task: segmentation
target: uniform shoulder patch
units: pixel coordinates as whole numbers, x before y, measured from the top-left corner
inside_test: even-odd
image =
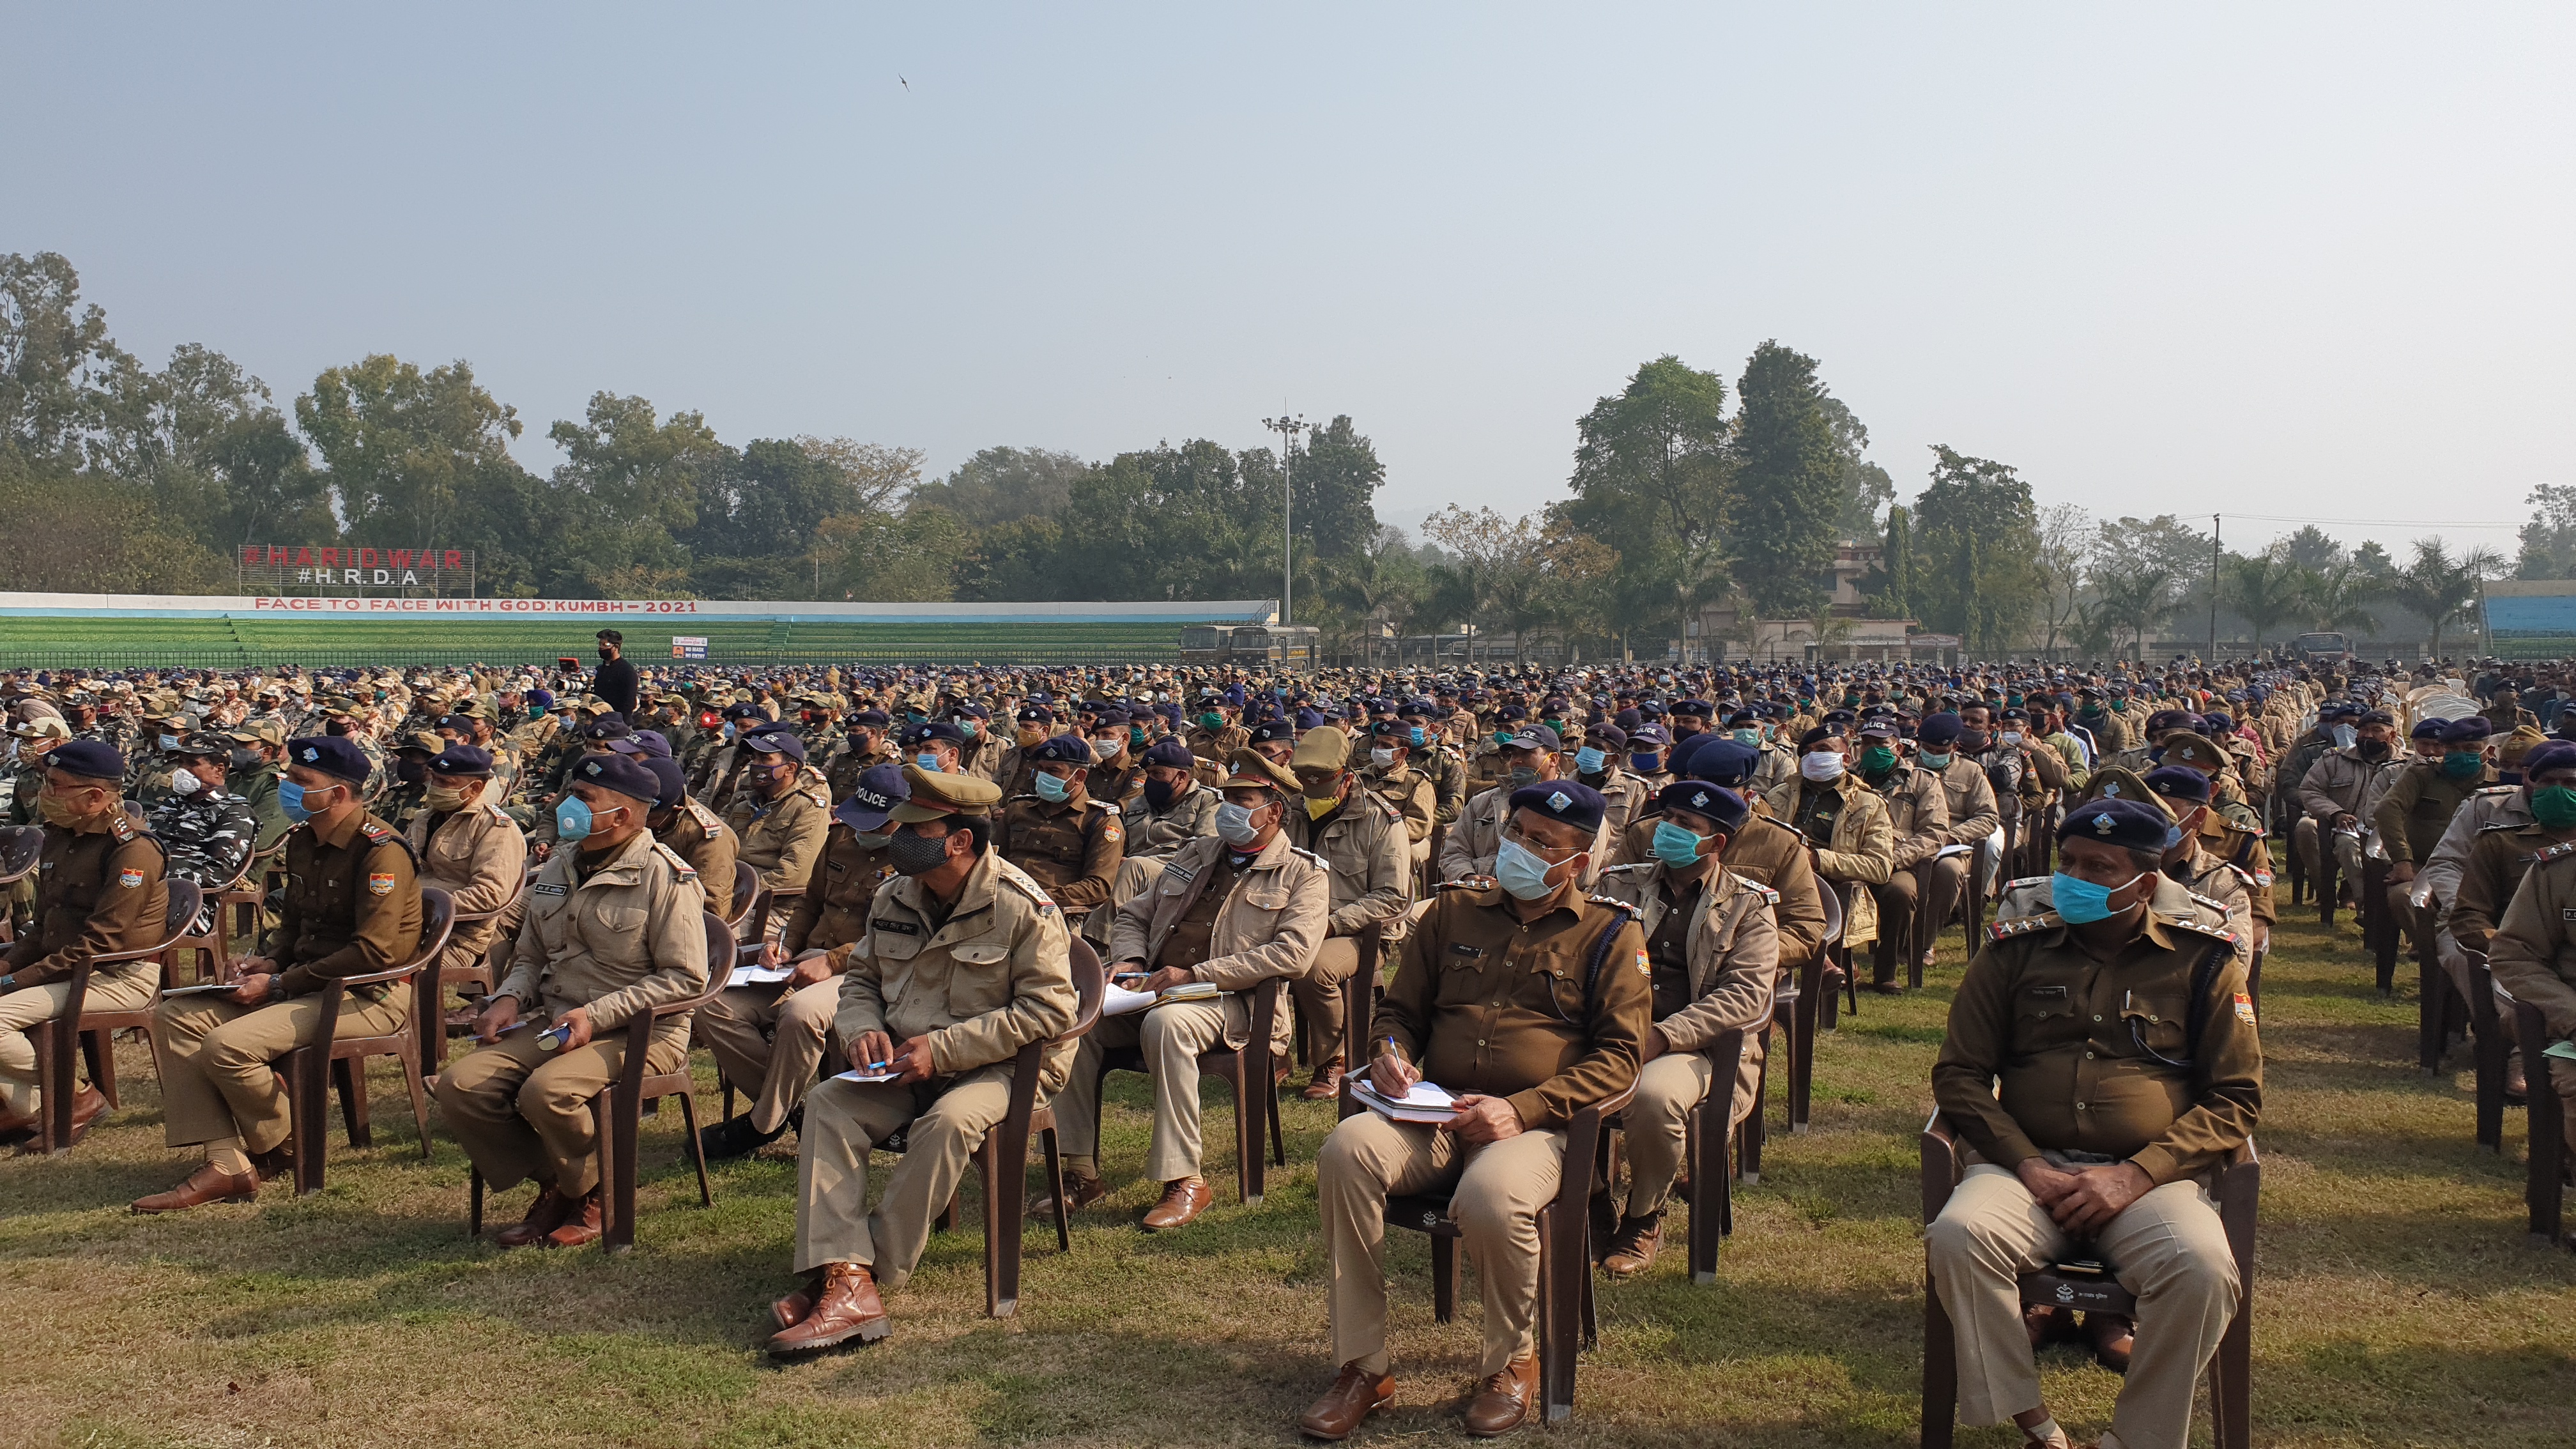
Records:
[[[657,840],[652,848],[671,866],[681,880],[695,880],[699,874],[685,859],[667,845]]]
[[[1999,942],[2018,936],[2030,934],[2063,924],[2062,918],[2052,911],[1992,923],[1988,928],[1990,941]]]
[[[1298,856],[1302,857],[1316,866],[1330,871],[1329,863],[1325,858],[1310,850],[1291,846],[1291,853]]]

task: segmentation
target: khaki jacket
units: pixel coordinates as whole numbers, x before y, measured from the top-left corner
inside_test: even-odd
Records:
[[[1816,872],[1825,882],[1852,885],[1885,885],[1893,875],[1895,838],[1884,800],[1848,771],[1833,784],[1844,796],[1827,844],[1814,850]],[[1852,948],[1875,943],[1877,917],[1874,893],[1856,888],[1850,892],[1843,941]],[[1791,824],[1791,816],[1782,815],[1783,824]]]
[[[488,800],[446,818],[443,827],[432,834],[433,815],[425,810],[412,819],[406,835],[420,863],[420,884],[448,891],[456,914],[495,911],[518,894],[525,879],[527,844],[524,833],[499,805]],[[489,944],[499,923],[497,919],[460,926],[451,936],[447,950],[462,955],[478,954]]]
[[[2459,810],[2430,856],[2420,863],[2415,885],[2419,893],[2428,889],[2440,903],[2458,899],[2477,838],[2484,832],[2502,825],[2527,826],[2535,822],[2520,786],[2500,785],[2482,789]],[[2481,931],[2491,931],[2504,906],[2504,897],[2499,896],[2481,924]],[[2517,882],[2521,872],[2516,868],[2512,878]]]
[[[723,919],[732,920],[747,903],[733,900],[739,839],[717,814],[693,798],[683,798],[670,823],[654,833],[657,840],[669,847],[697,872],[708,910]]]
[[[1942,786],[1948,822],[1942,834],[1944,844],[1971,844],[1981,841],[2001,828],[2000,805],[1982,762],[1965,755],[1958,755],[1939,773],[1918,769],[1919,773],[1932,773]]]
[[[1899,764],[1882,786],[1872,787],[1885,804],[1892,834],[1891,869],[1906,869],[1932,858],[1948,840],[1950,821],[1947,790],[1938,775],[1908,764]],[[1990,790],[1986,799],[1991,810],[1992,802]]]
[[[1516,789],[1506,781],[1471,796],[1444,838],[1437,870],[1443,882],[1492,876],[1509,810],[1509,799]],[[1611,857],[1616,843],[1607,815],[1590,849],[1589,866],[1577,885],[1587,891],[1593,888]]]
[[[1167,855],[1194,838],[1213,836],[1216,811],[1221,802],[1217,790],[1193,781],[1187,792],[1173,799],[1168,809],[1158,813],[1151,808],[1142,792],[1128,802],[1123,811],[1125,836],[1124,855],[1128,858],[1147,858]]]
[[[1361,786],[1393,805],[1401,816],[1408,839],[1416,844],[1426,840],[1434,823],[1438,808],[1434,783],[1428,775],[1408,763],[1384,773],[1371,766],[1358,771]]]
[[[1654,1023],[1674,1051],[1704,1051],[1722,1032],[1740,1027],[1749,1032],[1771,1018],[1781,944],[1775,918],[1776,892],[1720,867],[1711,873],[1696,897],[1685,949],[1693,1003]],[[1613,868],[1603,873],[1600,893],[1636,908],[1640,932],[1651,942],[1666,909],[1661,888],[1668,870],[1659,861]]]
[[[2410,756],[2397,750],[2376,763],[2362,758],[2355,747],[2330,749],[2315,758],[2300,776],[2296,794],[2301,813],[2327,828],[2338,814],[2352,814],[2360,825],[2368,826],[2377,800],[2405,766]]]
[[[2557,1040],[2576,1038],[2576,863],[2576,849],[2532,863],[2489,943],[2489,962],[2496,984],[2541,1010],[2550,1037]],[[2519,1043],[2526,1054],[2538,1050],[2533,1042]]]
[[[867,930],[856,943],[834,949],[842,980],[834,1029],[839,1041],[852,1044],[869,1031],[884,1031],[897,1042],[928,1036],[936,1075],[948,1078],[1009,1060],[1024,1044],[1058,1038],[1075,1023],[1077,1002],[1070,961],[1070,937],[1062,913],[1035,880],[988,848],[967,877],[945,923],[935,925],[919,878],[902,876],[880,887],[871,905]],[[1070,1071],[1075,1044],[1067,1041],[1048,1053],[1040,1090],[1059,1087]]]
[[[1381,928],[1381,940],[1388,945],[1402,939],[1408,928],[1413,886],[1410,843],[1397,812],[1381,798],[1355,784],[1340,810],[1321,827],[1306,813],[1301,799],[1289,798],[1286,832],[1298,845],[1324,861],[1331,873],[1329,936],[1356,936],[1375,924]]]
[[[1217,914],[1209,941],[1210,957],[1193,970],[1198,979],[1222,988],[1227,1044],[1240,1045],[1249,1033],[1251,991],[1265,989],[1273,995],[1277,1022],[1284,1035],[1288,1009],[1286,982],[1305,978],[1327,931],[1331,894],[1330,869],[1319,857],[1293,848],[1282,830],[1237,878]],[[1118,911],[1108,954],[1110,961],[1154,961],[1173,930],[1197,902],[1225,844],[1210,835],[1191,840],[1170,856],[1155,888],[1134,895]]]
[[[764,802],[748,791],[739,791],[726,811],[726,821],[738,838],[737,859],[755,866],[763,886],[775,890],[800,888],[811,875],[830,825],[830,801],[821,781],[807,771],[776,800]]]
[[[697,997],[705,992],[711,969],[729,969],[732,963],[707,961],[704,894],[695,871],[647,832],[639,832],[585,878],[574,879],[579,850],[558,850],[528,887],[527,904],[508,975],[494,991],[525,1004],[541,1003],[557,1018],[573,1008],[588,1007],[594,1036],[624,1026],[635,1014]],[[659,1031],[685,1034],[686,1016],[665,1022]]]
[[[897,876],[890,862],[890,848],[867,849],[850,826],[837,820],[831,826],[824,849],[780,937],[780,948],[791,955],[807,949],[827,949],[857,941],[866,927],[867,911],[878,889]]]
[[[108,815],[105,829],[79,831],[46,824],[37,877],[35,922],[8,947],[6,967],[20,989],[68,979],[82,960],[155,946],[164,936],[167,908],[164,850],[159,842],[121,809]],[[94,980],[138,985],[159,979],[160,963],[147,958],[98,968]]]

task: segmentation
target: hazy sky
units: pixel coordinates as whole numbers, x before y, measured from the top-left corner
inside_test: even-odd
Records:
[[[924,7],[862,19],[854,7],[285,7],[7,4],[11,73],[0,99],[0,250],[68,253],[121,341],[156,363],[183,340],[222,348],[291,399],[323,367],[382,350],[429,365],[460,357],[530,425],[522,460],[549,467],[542,431],[602,388],[701,411],[728,441],[809,432],[923,447],[935,472],[992,443],[1054,446],[1092,455],[1198,435],[1255,447],[1265,415],[1351,413],[1389,467],[1381,513],[1406,524],[1447,500],[1529,510],[1561,493],[1580,413],[1658,353],[1737,376],[1751,347],[1771,336],[1815,356],[1909,497],[1936,441],[2020,466],[2041,500],[2112,510],[2400,521],[2336,533],[2398,542],[2431,530],[2502,544],[2531,484],[2576,481],[2564,451],[2576,356],[2576,9],[2479,6],[1406,6]],[[2231,544],[2296,525],[2230,520]]]

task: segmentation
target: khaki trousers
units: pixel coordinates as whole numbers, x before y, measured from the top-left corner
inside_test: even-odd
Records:
[[[289,1138],[291,1121],[288,1093],[276,1065],[290,1050],[312,1043],[321,1026],[321,996],[317,993],[249,1008],[212,994],[164,998],[156,1009],[153,1034],[164,1105],[166,1146],[175,1147],[240,1140],[246,1153],[271,1151]],[[398,1029],[408,1017],[412,994],[399,983],[381,1003],[345,996],[338,1021],[339,1034],[350,1037],[383,1035]]]
[[[1890,985],[1910,952],[1921,951],[1924,942],[1935,938],[1948,920],[1965,884],[1966,872],[1962,857],[1928,860],[1894,872],[1888,884],[1870,886],[1880,908],[1879,939],[1886,947],[1873,961],[1874,982]]]
[[[810,1094],[800,1135],[796,1273],[838,1262],[868,1265],[880,1287],[891,1291],[909,1278],[926,1244],[932,1221],[955,1194],[978,1146],[1007,1114],[1014,1070],[1001,1062],[937,1084],[909,1085],[828,1080]],[[868,1153],[899,1129],[906,1129],[907,1147],[890,1173],[876,1213],[867,1212]]]
[[[1686,1156],[1686,1133],[1690,1116],[1705,1100],[1715,1081],[1714,1065],[1704,1053],[1670,1052],[1643,1065],[1635,1096],[1620,1118],[1631,1180],[1625,1215],[1638,1218],[1663,1210]],[[1730,1107],[1730,1127],[1741,1123],[1754,1107],[1762,1054],[1761,1039],[1748,1035]],[[1704,1163],[1701,1170],[1727,1170],[1723,1161],[1715,1165]]]
[[[2313,882],[2320,877],[2320,843],[2326,832],[2325,827],[2313,817],[2302,815],[2292,826],[2292,847],[2298,853],[2307,878]],[[2362,871],[2361,847],[2358,837],[2346,835],[2333,836],[2333,847],[2338,870],[2338,891],[2347,900],[2354,899]]]
[[[1322,941],[1307,975],[1290,981],[1291,998],[1305,1025],[1308,1060],[1316,1066],[1344,1058],[1345,1013],[1341,986],[1359,968],[1359,942],[1357,936],[1334,936]],[[1368,1057],[1367,1048],[1362,1048],[1362,1058]]]
[[[2159,1186],[2128,1206],[2104,1228],[2093,1245],[2139,1302],[2132,1363],[2114,1409],[2113,1430],[2122,1449],[2182,1449],[2187,1444],[2196,1378],[2213,1356],[2238,1304],[2237,1273],[2216,1207],[2199,1183],[2186,1181]],[[1994,1425],[2042,1404],[2036,1365],[2022,1318],[2016,1277],[2060,1259],[2073,1245],[2015,1173],[1990,1164],[1973,1165],[1926,1234],[1931,1278],[1956,1329],[1961,1422]]]
[[[1336,1364],[1359,1362],[1369,1373],[1387,1372],[1384,1209],[1387,1198],[1451,1188],[1450,1215],[1460,1226],[1468,1260],[1478,1274],[1483,1306],[1483,1341],[1479,1377],[1503,1371],[1513,1359],[1532,1352],[1541,1256],[1536,1214],[1557,1192],[1565,1137],[1559,1130],[1531,1131],[1480,1147],[1428,1126],[1398,1124],[1364,1111],[1339,1123],[1318,1154],[1317,1188],[1330,1269],[1333,1354]]]
[[[726,1079],[755,1096],[751,1114],[754,1128],[765,1133],[777,1130],[814,1086],[840,999],[841,978],[835,976],[783,994],[777,985],[727,988],[695,1014],[695,1037],[712,1052]]]
[[[439,1081],[435,1096],[450,1127],[491,1189],[502,1192],[529,1178],[570,1197],[583,1197],[599,1185],[598,1131],[592,1103],[623,1074],[627,1037],[623,1025],[576,1049],[544,1052],[536,1040],[552,1017],[542,1012],[527,1025],[452,1062]],[[656,1026],[645,1057],[647,1073],[673,1072],[687,1059],[688,1025],[685,1019]]]
[[[1198,1057],[1223,1039],[1225,1012],[1223,1001],[1171,1002],[1143,1012],[1104,1018],[1080,1042],[1070,1077],[1054,1100],[1061,1152],[1071,1156],[1096,1156],[1102,1068],[1111,1050],[1140,1048],[1154,1089],[1154,1117],[1145,1169],[1148,1178],[1164,1183],[1202,1175],[1203,1133]],[[1237,1110],[1262,1110],[1258,1097],[1249,1108],[1238,1101]]]
[[[13,1114],[32,1117],[39,1109],[42,1096],[31,1030],[60,1016],[69,1000],[70,984],[67,980],[16,990],[0,998],[0,1105]],[[85,1010],[132,1011],[149,1004],[157,987],[157,966],[148,974],[110,977],[94,974],[85,997]]]
[[[2536,1052],[2527,1059],[2527,1070],[2546,1067],[2550,1083],[2562,1100],[2562,1129],[2569,1156],[2564,1160],[2576,1163],[2576,1062]]]

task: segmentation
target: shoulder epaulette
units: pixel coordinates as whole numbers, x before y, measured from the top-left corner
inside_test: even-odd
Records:
[[[108,829],[120,845],[134,840],[140,828],[130,815],[119,809],[112,815]]]
[[[656,840],[653,847],[673,868],[681,880],[693,880],[697,878],[698,873],[687,861],[665,844]]]
[[[2195,932],[2232,945],[2237,941],[2236,935],[2224,926],[2210,924],[2187,918],[2159,916],[2163,923],[2169,926]],[[2224,914],[2223,908],[2212,907],[2219,910]],[[2194,900],[2202,899],[2195,895]]]
[[[1739,875],[1735,877],[1739,885],[1761,895],[1767,903],[1776,906],[1780,899],[1779,893],[1774,889],[1762,883]]]
[[[2478,797],[2490,797],[2510,794],[2518,792],[2522,787],[2513,785],[2499,785],[2479,788],[2474,794]]]
[[[1601,874],[1622,874],[1650,869],[1656,862],[1647,861],[1645,862],[1631,862],[1602,868]]]
[[[389,826],[371,819],[362,821],[359,827],[360,833],[372,843],[382,844],[396,837],[396,832]]]
[[[2576,853],[2576,842],[2560,842],[2547,847],[2529,856],[2529,862],[2534,865],[2544,864]]]
[[[1586,897],[1593,904],[1615,908],[1631,916],[1638,914],[1638,906],[1608,895],[1593,893]]]
[[[506,820],[510,818],[507,812],[497,801],[484,801],[482,809],[497,818]]]
[[[2062,918],[2053,911],[2029,916],[1993,922],[1988,928],[1990,941],[2001,942],[2012,937],[2031,933],[2063,924]]]
[[[2506,830],[2517,830],[2526,828],[2534,822],[2513,820],[2500,820],[2480,826],[2477,833],[2482,834]]]
[[[2004,890],[2009,890],[2048,885],[2054,878],[2050,876],[2034,876],[2014,879],[2006,883]]]
[[[1002,869],[996,872],[997,877],[1031,900],[1043,914],[1058,910],[1057,904],[1038,882],[1006,861],[1001,861]]]
[[[2223,916],[2229,915],[2229,908],[2222,902],[2196,892],[2187,892],[2194,901]]]
[[[1329,871],[1330,867],[1329,862],[1323,857],[1313,851],[1302,848],[1290,846],[1291,853],[1304,858],[1317,866]]]
[[[1434,888],[1439,891],[1462,890],[1481,890],[1487,887],[1471,879],[1458,879],[1438,882]]]

